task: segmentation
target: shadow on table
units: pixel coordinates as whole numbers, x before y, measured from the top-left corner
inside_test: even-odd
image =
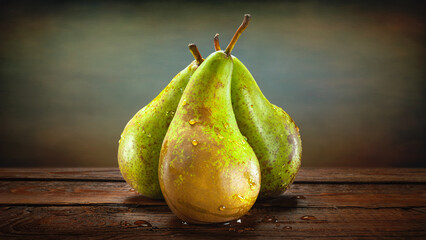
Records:
[[[125,204],[134,204],[146,206],[162,206],[166,205],[166,202],[163,200],[152,199],[141,195],[137,195],[129,197],[128,197],[122,202]]]
[[[224,223],[210,224],[200,225],[202,224],[189,224],[184,222],[175,216],[171,217],[167,222],[168,228],[172,235],[177,236],[184,236],[188,237],[195,236],[200,236],[200,234],[205,234],[204,236],[218,237],[222,235],[228,237],[236,238],[234,239],[245,238],[252,232],[253,232],[270,228],[264,225],[280,225],[275,215],[282,215],[282,213],[289,212],[298,205],[298,197],[290,195],[291,196],[283,196],[279,198],[257,201],[250,211],[240,219]]]

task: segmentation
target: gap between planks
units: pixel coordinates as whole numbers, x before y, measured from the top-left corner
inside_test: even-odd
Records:
[[[282,197],[276,199],[257,201],[264,206],[297,207],[344,207],[349,206],[372,207],[401,207],[426,206],[426,193],[424,185],[415,184],[397,185],[385,184],[381,185],[365,184],[358,185],[344,184],[339,185],[323,184],[293,184]],[[151,199],[141,196],[133,190],[124,182],[103,182],[99,183],[91,182],[45,182],[29,181],[25,182],[5,181],[0,181],[0,204],[53,204],[57,205],[80,204],[113,204],[117,203],[124,204],[147,205],[165,205],[164,201]]]
[[[411,183],[426,184],[426,169],[404,168],[301,168],[294,182],[306,184],[315,183],[326,183],[335,184],[350,183],[355,184],[362,183],[379,184],[383,183],[398,184]],[[120,182],[124,181],[118,168],[0,168],[0,181],[6,180],[23,181],[85,181],[108,182]]]

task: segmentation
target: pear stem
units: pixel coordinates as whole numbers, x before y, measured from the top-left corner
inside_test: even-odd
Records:
[[[234,47],[237,41],[240,36],[244,31],[247,27],[250,21],[251,17],[251,15],[249,14],[245,14],[244,17],[242,24],[239,27],[235,33],[229,44],[225,50],[225,53],[229,56]]]
[[[221,49],[219,42],[219,35],[217,32],[214,37],[214,47],[216,51],[222,50]]]
[[[194,57],[198,65],[200,65],[204,60],[201,55],[197,47],[194,43],[192,43],[188,45],[190,51]]]

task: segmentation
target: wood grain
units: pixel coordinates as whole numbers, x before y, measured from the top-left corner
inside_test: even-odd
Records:
[[[300,238],[323,238],[330,239],[357,238],[421,238],[426,236],[426,224],[424,209],[402,209],[398,208],[376,209],[350,208],[279,208],[275,207],[265,208],[254,208],[245,216],[241,219],[241,223],[234,221],[227,225],[222,224],[206,225],[188,225],[184,224],[172,214],[166,206],[144,207],[139,208],[106,206],[102,207],[85,206],[85,207],[71,206],[58,207],[26,207],[0,208],[0,238],[13,237],[29,237],[37,239],[55,238],[59,239],[70,238],[125,239],[132,237],[147,239],[161,238],[188,239],[216,239],[220,238],[265,239]]]
[[[365,169],[359,168],[303,168],[302,166],[295,180],[296,183],[307,182],[340,183],[351,182],[362,183],[366,182],[371,183],[426,183],[426,169],[404,168],[406,169],[378,168]],[[27,179],[40,180],[65,180],[110,181],[124,181],[118,169],[119,168],[0,168],[0,180],[12,179],[15,180]]]
[[[0,239],[157,239],[162,238],[185,239],[288,239],[389,239],[426,239],[426,169],[302,169],[295,183],[281,198],[257,202],[247,215],[241,218],[241,222],[235,221],[225,224],[201,225],[192,225],[184,224],[170,211],[165,202],[142,197],[135,192],[123,180],[118,170],[113,168],[88,169],[0,169]]]
[[[257,206],[275,206],[298,207],[337,207],[352,206],[369,207],[373,208],[378,207],[407,207],[426,206],[426,193],[424,185],[414,184],[363,184],[354,186],[353,184],[293,184],[282,198],[267,201],[259,202]],[[76,182],[28,181],[0,181],[0,204],[12,204],[16,205],[37,204],[67,205],[88,204],[127,204],[150,205],[165,205],[165,201],[154,200],[140,196],[135,192],[124,182],[86,182],[80,181]]]

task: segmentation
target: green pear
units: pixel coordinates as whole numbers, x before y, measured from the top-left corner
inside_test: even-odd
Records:
[[[261,170],[261,187],[258,199],[281,196],[292,183],[301,165],[302,145],[299,130],[292,118],[281,108],[270,103],[261,91],[252,75],[242,62],[232,55],[234,62],[231,85],[231,92],[233,108],[241,133],[246,137],[248,142],[255,152],[259,162]],[[218,35],[217,33],[214,38],[214,45],[216,50],[220,50]]]
[[[238,219],[250,209],[256,200],[260,189],[260,168],[254,152],[239,130],[232,107],[231,96],[231,81],[233,62],[230,53],[238,38],[249,22],[250,16],[246,14],[243,23],[237,31],[226,50],[213,52],[195,72],[183,94],[175,115],[165,136],[160,155],[159,172],[159,178],[160,186],[167,204],[174,213],[185,222],[201,224],[223,222]]]
[[[195,44],[190,44],[189,47],[196,60],[195,60],[173,78],[171,82],[166,87],[158,96],[147,105],[136,113],[132,119],[126,125],[119,141],[118,156],[119,167],[122,175],[128,184],[140,194],[150,198],[159,199],[163,198],[158,180],[158,162],[162,143],[170,123],[172,120],[180,99],[187,84],[190,78],[202,62],[203,60]]]

